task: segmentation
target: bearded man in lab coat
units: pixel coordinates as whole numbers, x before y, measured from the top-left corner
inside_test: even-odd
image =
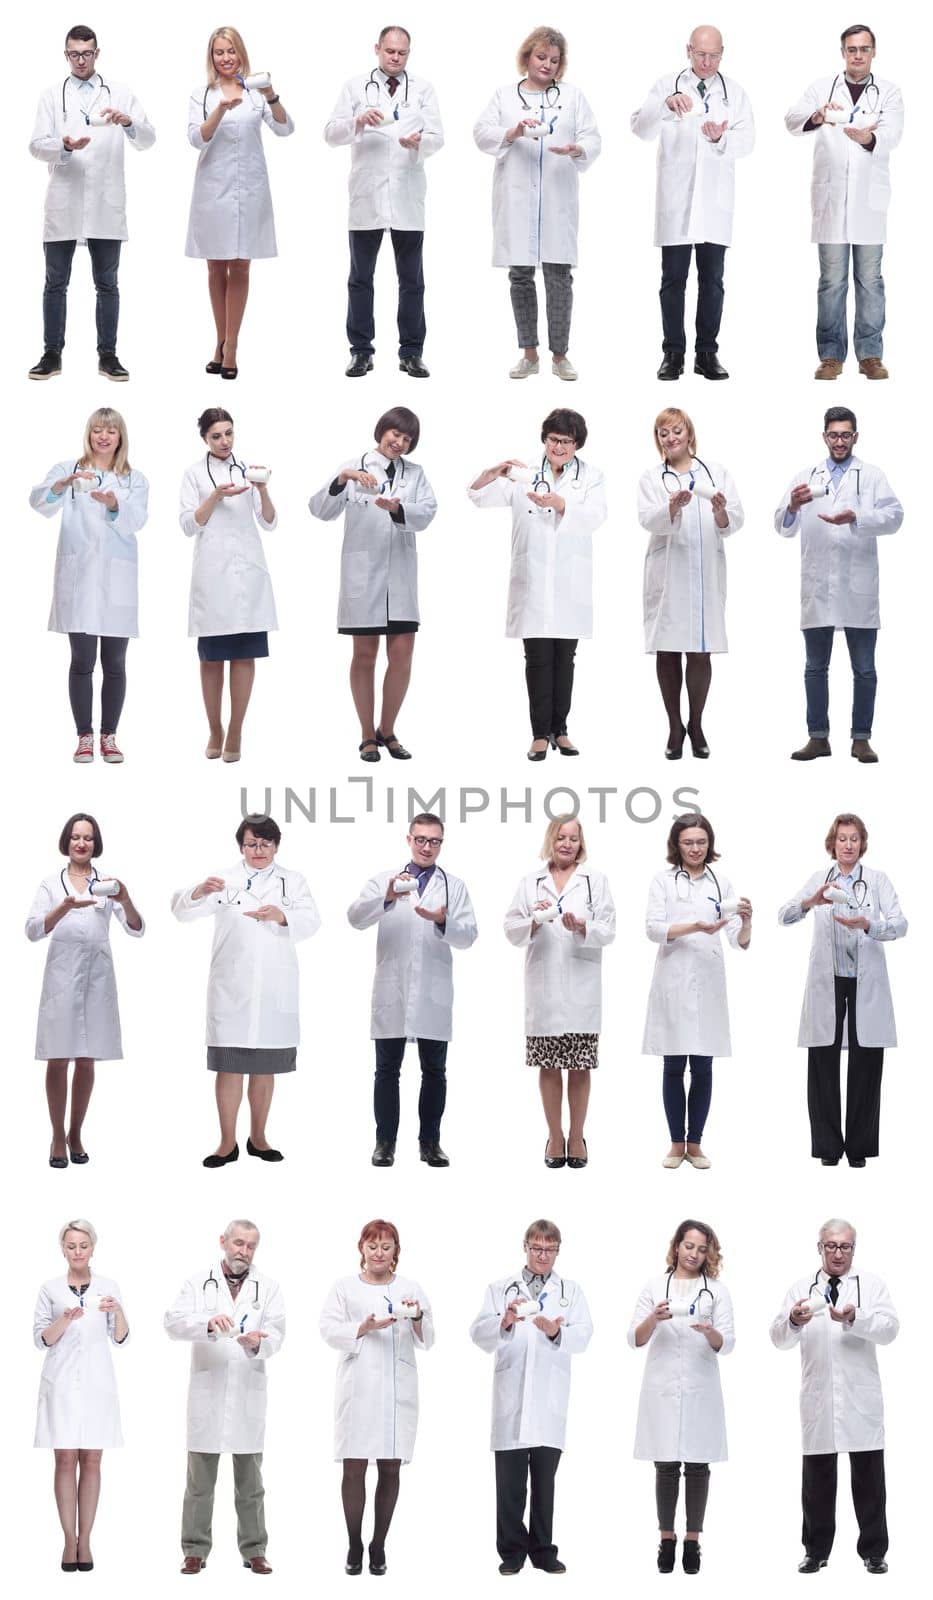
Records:
[[[212,1546],[211,1531],[214,1492],[220,1453],[232,1453],[238,1544],[244,1566],[260,1576],[273,1571],[265,1559],[266,1537],[262,1472],[266,1392],[265,1361],[280,1349],[285,1335],[285,1310],[279,1283],[257,1272],[253,1264],[260,1232],[248,1219],[234,1219],[221,1236],[222,1258],[187,1280],[163,1320],[168,1337],[192,1342],[188,1406],[188,1469],[182,1521],[183,1575],[196,1575],[204,1568]]]
[[[885,1282],[871,1274],[853,1272],[856,1231],[845,1219],[832,1218],[820,1228],[818,1246],[822,1265],[812,1281],[809,1274],[791,1286],[769,1333],[777,1349],[800,1348],[802,1377],[800,1407],[803,1442],[803,1543],[807,1554],[797,1570],[808,1575],[826,1567],[834,1541],[838,1451],[849,1454],[852,1495],[859,1531],[857,1550],[869,1574],[885,1574],[888,1542],[885,1508],[883,1401],[874,1346],[892,1343],[900,1328]]]
[[[420,813],[411,820],[407,837],[410,859],[405,868],[379,873],[368,881],[346,913],[353,928],[362,929],[378,924],[376,968],[372,997],[371,1030],[376,1056],[374,1095],[376,1142],[371,1164],[384,1167],[394,1165],[400,1111],[399,1080],[406,1042],[417,1040],[422,1077],[419,1104],[419,1143],[421,1160],[434,1167],[447,1167],[450,1161],[440,1145],[440,1124],[446,1102],[446,1054],[452,1031],[452,948],[469,949],[478,935],[471,899],[463,882],[439,866],[438,859],[444,840],[444,823],[433,813]]]

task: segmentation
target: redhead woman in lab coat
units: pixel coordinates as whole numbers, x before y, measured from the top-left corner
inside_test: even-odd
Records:
[[[118,1399],[109,1346],[123,1346],[130,1332],[116,1282],[93,1273],[90,1265],[97,1241],[96,1231],[88,1220],[79,1217],[63,1225],[58,1240],[67,1265],[65,1274],[42,1284],[34,1315],[34,1343],[44,1354],[34,1446],[55,1450],[54,1494],[65,1541],[61,1562],[63,1572],[93,1570],[90,1539],[99,1501],[102,1450],[122,1446]]]
[[[590,1087],[590,1070],[597,1067],[601,1010],[601,949],[615,938],[615,910],[605,875],[585,866],[587,855],[582,827],[575,815],[556,816],[547,829],[540,857],[546,870],[529,873],[520,883],[505,918],[505,933],[511,943],[525,948],[526,1065],[538,1069],[539,1086],[549,1132],[544,1158],[547,1168],[587,1166],[588,1154],[584,1130]],[[570,1124],[566,1140],[562,1128],[562,1069],[567,1071],[567,1094]]]
[[[673,1571],[676,1546],[674,1519],[679,1492],[680,1466],[684,1462],[686,1529],[682,1560],[684,1572],[694,1574],[700,1571],[700,1544],[709,1485],[709,1463],[727,1460],[725,1421],[717,1358],[730,1353],[735,1343],[731,1297],[719,1279],[721,1256],[719,1240],[710,1225],[687,1218],[678,1227],[667,1252],[666,1271],[649,1280],[639,1296],[627,1337],[630,1348],[648,1347],[638,1413],[634,1458],[655,1461],[656,1500],[660,1538],[657,1562],[659,1572]]]
[[[320,1330],[325,1341],[340,1352],[335,1409],[335,1459],[343,1463],[342,1498],[349,1543],[345,1570],[350,1576],[362,1572],[366,1468],[371,1460],[378,1464],[373,1537],[368,1549],[370,1573],[380,1575],[386,1572],[385,1544],[398,1496],[400,1467],[412,1459],[418,1416],[417,1354],[432,1347],[434,1332],[431,1308],[418,1282],[399,1276],[400,1236],[393,1223],[376,1218],[365,1225],[359,1238],[360,1272],[333,1284],[321,1313]]]
[[[207,259],[210,302],[216,330],[215,354],[204,370],[228,380],[237,378],[237,343],[248,294],[251,259],[277,256],[272,200],[262,145],[263,123],[280,138],[293,134],[294,126],[270,81],[260,88],[247,88],[243,82],[252,72],[243,39],[235,28],[226,27],[215,30],[208,41],[206,86],[198,86],[190,95],[188,139],[198,153],[185,256]]]
[[[49,937],[37,1026],[36,1059],[47,1061],[46,1090],[52,1133],[49,1166],[63,1170],[71,1163],[84,1166],[89,1159],[82,1142],[82,1129],[94,1084],[95,1061],[123,1059],[117,992],[108,932],[113,914],[130,936],[141,937],[145,927],[124,883],[100,875],[94,863],[103,851],[102,835],[95,817],[78,813],[67,820],[58,843],[60,854],[67,858],[67,867],[48,875],[39,886],[26,923],[26,937],[34,943]],[[75,1066],[67,1131],[68,1065],[73,1059]]]

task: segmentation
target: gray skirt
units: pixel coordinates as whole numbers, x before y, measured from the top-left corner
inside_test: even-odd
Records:
[[[229,1046],[209,1046],[207,1048],[207,1067],[209,1071],[224,1072],[253,1076],[286,1073],[296,1070],[297,1060],[297,1047],[273,1048],[256,1048]]]
[[[526,1036],[526,1066],[537,1069],[592,1070],[598,1067],[599,1034],[569,1033],[561,1036]]]

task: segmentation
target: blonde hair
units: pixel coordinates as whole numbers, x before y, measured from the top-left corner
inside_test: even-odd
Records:
[[[76,1231],[84,1234],[90,1239],[92,1250],[97,1246],[97,1233],[93,1226],[87,1219],[77,1218],[68,1221],[64,1224],[59,1233],[59,1244],[64,1254],[64,1238],[69,1231]]]
[[[214,30],[210,36],[207,49],[207,77],[209,86],[214,87],[219,81],[219,76],[214,66],[212,53],[214,41],[222,37],[232,43],[238,55],[241,76],[246,77],[251,73],[250,62],[242,36],[234,27],[223,26]]]
[[[655,446],[663,459],[667,459],[665,451],[658,438],[658,431],[662,425],[669,425],[679,422],[687,429],[687,441],[689,450],[692,456],[696,454],[696,436],[693,423],[688,414],[678,408],[669,407],[664,409],[656,418],[653,427],[653,433]]]
[[[524,78],[532,52],[538,45],[546,45],[559,51],[560,58],[554,81],[558,81],[563,77],[567,63],[567,41],[563,34],[552,28],[540,26],[530,33],[520,46],[516,58],[517,67]]]
[[[587,856],[584,834],[579,817],[573,814],[561,814],[553,819],[548,826],[540,854],[540,859],[551,864],[556,843],[561,828],[570,823],[575,823],[579,831],[580,845],[575,864],[579,866],[586,860]]]
[[[90,468],[93,458],[91,434],[93,428],[105,425],[115,426],[119,430],[120,438],[114,456],[111,469],[117,476],[126,476],[132,471],[128,457],[128,436],[125,420],[119,412],[110,407],[100,407],[91,414],[86,425],[83,444],[83,453],[78,463],[78,468],[85,469]]]

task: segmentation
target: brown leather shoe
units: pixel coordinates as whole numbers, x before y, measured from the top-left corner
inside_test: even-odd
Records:
[[[831,747],[828,738],[810,737],[805,745],[791,754],[791,759],[798,761],[809,761],[819,757],[831,755]]]
[[[206,1560],[196,1555],[189,1555],[184,1558],[183,1564],[180,1570],[182,1575],[195,1575],[201,1572],[206,1566]]]
[[[843,372],[843,363],[835,358],[828,358],[821,361],[814,374],[815,378],[819,380],[834,380]]]
[[[870,764],[876,764],[879,759],[867,739],[858,739],[852,741],[851,755],[861,763]]]
[[[872,380],[887,379],[890,374],[880,358],[873,357],[861,359],[858,364],[860,373]]]
[[[260,1555],[249,1558],[243,1558],[243,1565],[258,1575],[267,1575],[271,1574],[273,1570],[266,1560],[264,1556]]]

